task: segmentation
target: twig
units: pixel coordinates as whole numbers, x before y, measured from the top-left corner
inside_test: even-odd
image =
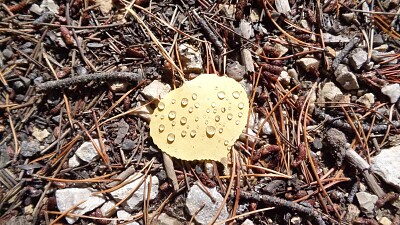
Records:
[[[336,71],[337,68],[341,62],[348,54],[360,41],[361,40],[357,37],[353,37],[348,44],[344,47],[333,61],[332,64],[332,72]]]
[[[315,114],[320,120],[325,120],[325,122],[338,129],[343,130],[347,132],[353,133],[354,131],[350,124],[349,124],[344,120],[337,118],[335,118],[327,114],[320,110],[316,109]],[[370,133],[382,133],[386,132],[389,127],[389,124],[379,124],[373,125],[371,128],[371,125],[363,122],[362,126],[362,130],[363,128],[364,132],[369,132],[370,128],[371,129]],[[390,126],[391,127],[398,129],[400,129],[400,121],[391,121]],[[354,124],[355,127],[358,128],[358,124]]]
[[[252,199],[257,201],[261,201],[267,204],[271,204],[275,206],[279,206],[286,207],[297,212],[300,212],[311,217],[312,219],[316,221],[318,225],[325,225],[325,223],[322,219],[321,215],[312,208],[303,206],[297,203],[276,197],[267,195],[261,195],[255,192],[246,192],[244,191],[240,194],[241,198],[248,199]]]
[[[130,72],[100,72],[102,73],[97,73],[85,75],[77,76],[60,80],[49,81],[38,85],[37,88],[38,91],[45,91],[57,89],[65,89],[73,85],[80,85],[88,83],[92,81],[96,82],[113,81],[120,80],[138,82],[142,81],[142,75],[138,73]]]
[[[345,158],[353,165],[359,170],[361,171],[368,185],[374,194],[375,194],[379,197],[382,197],[385,193],[377,182],[375,178],[369,171],[370,166],[369,165],[359,154],[352,149],[350,148],[346,150],[345,154]]]
[[[170,178],[171,179],[174,190],[176,191],[179,189],[179,185],[176,174],[175,173],[173,162],[170,156],[165,153],[163,153],[163,157],[164,167],[165,167],[168,178]]]
[[[222,53],[224,49],[223,43],[219,40],[217,36],[212,30],[205,20],[198,15],[196,11],[192,11],[193,14],[199,25],[202,29],[205,34],[207,35],[211,42],[212,43],[216,46],[215,47],[219,53]]]

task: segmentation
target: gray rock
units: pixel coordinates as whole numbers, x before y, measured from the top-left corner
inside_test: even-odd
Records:
[[[185,205],[191,216],[195,215],[194,219],[198,223],[204,225],[209,223],[217,212],[220,206],[223,199],[222,195],[214,188],[208,188],[207,187],[208,191],[215,200],[215,202],[213,202],[207,193],[203,190],[201,186],[196,183],[190,189],[188,195],[186,199]],[[226,206],[223,206],[222,210],[215,222],[222,221],[228,218],[229,215],[227,211]]]
[[[100,208],[100,210],[103,216],[108,217],[112,216],[118,208],[119,207],[114,208],[112,208],[116,205],[114,201],[108,201],[104,203]]]
[[[3,56],[7,59],[10,59],[13,55],[14,54],[10,49],[6,48],[2,51]]]
[[[10,160],[10,156],[8,152],[7,151],[7,147],[5,143],[1,145],[0,146],[0,168],[1,168],[5,167]]]
[[[357,98],[356,102],[364,105],[365,107],[370,108],[372,104],[374,104],[375,103],[374,98],[375,96],[371,93],[367,93],[365,94],[358,99]]]
[[[288,70],[288,75],[296,81],[299,81],[298,74],[296,70],[297,69],[292,68]]]
[[[32,4],[32,5],[29,10],[31,12],[37,15],[41,15],[44,9],[40,7],[40,6],[36,4]]]
[[[359,217],[360,212],[361,212],[357,206],[353,204],[349,204],[347,207],[347,211],[344,219],[346,222],[351,224],[354,219],[358,217]]]
[[[385,42],[381,34],[374,34],[373,41],[374,46],[379,46],[385,44]]]
[[[73,210],[70,212],[74,214],[79,214],[83,215],[87,212],[91,211],[102,205],[105,201],[104,197],[100,194],[94,195],[94,190],[87,188],[68,188],[62,189],[57,190],[55,194],[56,198],[57,206],[61,213],[76,205],[82,201],[85,201]],[[66,216],[65,218],[69,224],[72,224],[80,218],[76,217]]]
[[[239,26],[239,28],[243,37],[246,39],[250,39],[253,35],[254,37],[254,31],[252,27],[251,28],[251,23],[245,20],[241,20]]]
[[[130,181],[128,184],[112,192],[111,193],[115,200],[120,201],[126,197],[131,194],[131,197],[126,200],[123,204],[126,211],[132,212],[143,200],[145,195],[147,196],[147,192],[145,193],[145,189],[148,190],[148,185],[150,182],[150,177],[147,175],[146,182],[142,182],[143,174],[138,173],[128,177],[126,181]],[[156,176],[152,176],[151,191],[150,196],[150,200],[152,200],[156,197],[158,193],[159,181]],[[134,191],[134,193],[130,192]],[[136,187],[139,186],[139,188]]]
[[[291,9],[289,3],[289,1],[287,0],[276,0],[275,3],[276,8],[279,13],[285,14],[289,13]]]
[[[398,192],[400,189],[400,165],[399,161],[400,157],[400,145],[398,145],[387,149],[383,149],[378,155],[372,158],[371,169],[374,173],[378,175],[387,183],[394,186]]]
[[[318,60],[314,58],[302,58],[296,61],[296,62],[298,65],[300,67],[306,71],[308,71],[307,72],[311,70],[311,67],[313,67],[317,70],[320,64],[320,60]]]
[[[349,62],[352,67],[354,70],[358,70],[367,62],[368,58],[368,54],[365,50],[358,48],[356,49],[355,49],[349,57]]]
[[[382,93],[390,98],[390,102],[392,103],[396,103],[400,96],[400,84],[390,84],[381,88],[381,91]]]
[[[164,98],[165,95],[171,91],[171,87],[167,84],[163,84],[163,83],[157,80],[155,80],[148,85],[142,90],[142,94],[150,101],[154,99],[160,99]]]
[[[68,165],[70,168],[74,168],[80,166],[81,162],[81,160],[75,155],[73,155],[68,161]]]
[[[124,210],[118,210],[117,213],[117,217],[122,220],[128,220],[132,218],[132,217],[131,213],[128,212]],[[137,222],[136,221],[132,222],[124,223],[126,225],[141,225]]]
[[[383,217],[379,219],[379,224],[382,225],[392,225],[393,224],[391,220],[390,219],[386,217]]]
[[[165,213],[162,213],[158,216],[157,223],[155,224],[160,225],[179,225],[183,224],[183,223],[175,218],[174,218],[170,216]]]
[[[252,221],[248,219],[247,219],[240,225],[254,225],[253,221]]]
[[[76,150],[75,155],[81,159],[81,160],[86,162],[90,162],[94,161],[99,158],[98,152],[97,151],[91,141],[87,141],[89,142],[85,142]],[[100,147],[100,143],[98,139],[94,139],[94,141],[99,149],[101,149]]]
[[[338,67],[334,73],[337,82],[346,90],[354,90],[359,88],[358,82],[357,81],[357,77],[351,72],[347,66],[343,64],[339,64]]]
[[[327,101],[333,101],[338,98],[339,95],[343,95],[343,94],[337,86],[332,82],[328,82],[324,84],[322,88],[321,87],[318,93],[318,102],[320,103],[324,103]]]
[[[246,72],[245,67],[241,65],[238,61],[232,61],[227,63],[227,67],[226,72],[228,77],[235,79],[236,81],[240,81],[244,79],[243,78]]]
[[[245,66],[246,70],[247,73],[251,73],[255,71],[254,68],[254,64],[251,52],[247,49],[242,49],[241,52],[241,60],[243,65]]]
[[[345,44],[349,42],[351,40],[347,37],[343,36],[339,35],[340,36],[335,36],[329,33],[323,33],[323,37],[326,44],[329,45]]]
[[[135,142],[130,139],[124,139],[123,143],[122,144],[122,150],[133,150],[135,143]]]
[[[325,136],[325,140],[329,147],[330,148],[326,148],[326,150],[335,160],[336,158],[336,164],[337,164],[339,168],[342,164],[343,160],[345,156],[347,140],[345,134],[339,130],[335,128],[330,128],[332,129],[327,130],[324,136]]]
[[[370,194],[366,192],[358,192],[356,195],[358,202],[360,206],[361,211],[367,215],[368,217],[372,217],[374,213],[374,209],[376,201],[378,200],[378,196]]]
[[[126,135],[127,134],[129,129],[129,125],[123,120],[125,119],[122,119],[118,122],[117,127],[118,125],[117,136],[114,141],[114,143],[119,144],[121,143],[123,139]]]
[[[182,65],[184,74],[185,73],[195,73],[199,74],[202,72],[203,68],[203,63],[200,50],[194,46],[191,45],[187,43],[182,43],[184,44],[179,45],[178,49],[180,58]]]
[[[51,134],[46,130],[48,129],[44,129],[42,130],[36,127],[33,127],[32,130],[32,136],[34,136],[37,140],[41,142]]]
[[[288,73],[288,72],[284,70],[284,71],[281,72],[278,78],[279,81],[284,85],[288,85],[290,84],[290,80],[291,78]]]
[[[30,141],[25,140],[21,142],[20,150],[20,154],[25,157],[30,157],[34,155],[38,152],[40,151],[40,145],[38,141],[36,140],[28,140]]]

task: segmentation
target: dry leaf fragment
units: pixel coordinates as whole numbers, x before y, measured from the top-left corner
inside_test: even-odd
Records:
[[[185,160],[213,160],[220,161],[226,157],[231,147],[240,135],[246,124],[249,105],[247,95],[242,86],[233,79],[226,77],[220,77],[215,74],[205,74],[199,76],[193,80],[187,82],[180,87],[170,92],[159,103],[157,108],[152,115],[150,125],[150,134],[154,142],[161,150],[174,157]]]

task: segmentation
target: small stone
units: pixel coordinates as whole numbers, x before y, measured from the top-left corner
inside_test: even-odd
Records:
[[[17,93],[22,92],[23,92],[26,87],[25,83],[19,80],[18,80],[12,83],[13,90],[14,89]]]
[[[358,103],[363,104],[366,108],[370,108],[372,104],[374,104],[375,103],[374,98],[375,96],[371,93],[367,93],[365,94],[355,101]]]
[[[254,225],[253,221],[252,221],[248,219],[247,219],[240,225]]]
[[[323,33],[323,38],[326,44],[329,45],[347,44],[350,40],[348,37],[343,36],[339,35],[340,36],[335,36],[329,33]]]
[[[171,91],[171,87],[167,84],[164,84],[158,80],[154,80],[142,90],[142,94],[150,101],[154,99],[160,99],[164,98],[165,95]]]
[[[392,221],[388,218],[387,217],[383,217],[379,220],[379,224],[382,225],[392,225]]]
[[[64,189],[60,189],[55,192],[56,200],[58,209],[63,212],[83,201],[85,201],[73,210],[69,212],[74,214],[78,214],[82,215],[88,212],[93,210],[102,205],[105,201],[104,197],[100,194],[94,194],[94,190],[87,188],[68,188]],[[65,218],[69,224],[73,224],[75,222],[79,219],[78,217],[66,216]]]
[[[27,215],[32,215],[34,208],[35,207],[31,204],[29,204],[29,205],[24,207],[24,214]]]
[[[241,52],[241,60],[243,65],[245,66],[247,74],[248,73],[253,73],[255,71],[254,68],[253,60],[251,52],[247,49],[242,49]]]
[[[373,39],[373,45],[376,46],[380,46],[385,44],[385,42],[381,34],[376,34],[375,32]]]
[[[120,144],[125,136],[127,135],[129,129],[129,125],[123,120],[125,119],[122,119],[118,122],[117,127],[118,125],[117,132],[117,136],[114,141],[115,144]]]
[[[351,66],[352,66],[354,70],[358,70],[367,62],[368,58],[368,54],[365,50],[358,48],[356,49],[355,49],[349,57],[349,62]]]
[[[37,140],[41,142],[51,134],[46,130],[48,129],[44,129],[42,130],[36,127],[33,127],[32,130],[32,136],[34,136]]]
[[[214,176],[214,165],[212,163],[208,162],[207,161],[204,165],[204,171],[208,177],[212,179]]]
[[[213,188],[208,188],[207,187],[208,191],[215,200],[214,203],[206,192],[196,183],[191,187],[187,196],[185,205],[191,216],[195,215],[194,219],[198,223],[202,225],[209,224],[212,219],[217,212],[220,207],[221,203],[223,199],[222,195],[217,191],[215,187]],[[223,221],[223,220],[227,219],[229,215],[227,211],[226,206],[223,206],[222,210],[215,222]]]
[[[374,213],[374,209],[376,201],[378,200],[378,196],[370,194],[366,192],[358,192],[356,195],[358,202],[360,206],[361,211],[365,213],[368,217],[372,217]]]
[[[59,6],[52,0],[43,0],[41,5],[39,6],[42,8],[46,8],[48,9],[55,14],[58,14]]]
[[[1,146],[0,144],[0,168],[1,168],[5,167],[10,160],[10,156],[7,150],[7,147],[5,143],[4,142]]]
[[[338,98],[338,96],[343,95],[343,94],[337,86],[332,82],[328,82],[324,84],[322,88],[321,87],[318,93],[318,102],[320,103],[331,102],[335,100],[335,98]]]
[[[299,81],[298,77],[298,73],[297,73],[296,69],[292,68],[288,70],[288,75],[296,81]]]
[[[400,157],[400,145],[386,149],[382,149],[380,153],[376,156],[372,158],[371,169],[374,173],[381,177],[385,182],[395,187],[397,191],[400,191],[400,163],[399,165],[398,160]]]
[[[68,160],[68,164],[69,168],[74,168],[80,166],[81,162],[81,160],[75,155],[74,155]]]
[[[390,102],[392,103],[396,103],[400,96],[400,84],[391,84],[384,86],[381,90],[382,93],[390,98]]]
[[[241,20],[239,26],[240,32],[241,30],[242,36],[246,39],[250,39],[253,35],[254,37],[254,31],[252,27],[251,28],[251,23],[245,20]]]
[[[359,217],[360,212],[359,208],[355,205],[353,204],[349,204],[347,207],[347,212],[344,219],[346,222],[351,224],[354,219],[358,217]]]
[[[40,6],[36,4],[32,4],[32,5],[29,10],[31,12],[37,15],[42,15],[42,13],[44,9],[40,7]]]
[[[235,79],[236,81],[240,81],[244,79],[243,78],[246,72],[245,69],[245,67],[241,65],[238,61],[231,61],[227,63],[227,67],[226,72],[228,77]]]
[[[281,44],[277,43],[275,43],[273,47],[276,49],[277,49],[277,50],[279,53],[278,57],[280,57],[286,54],[289,50],[288,48]]]
[[[122,144],[122,150],[128,151],[129,150],[133,150],[134,146],[135,146],[135,142],[133,140],[129,139],[124,139],[123,143]]]
[[[320,60],[318,60],[314,58],[302,58],[296,61],[297,65],[306,71],[309,72],[313,66],[317,70],[320,64]]]
[[[351,72],[347,66],[343,64],[339,64],[337,69],[334,73],[337,82],[346,90],[354,90],[359,88],[358,82],[357,81],[357,77]]]
[[[155,224],[160,225],[181,225],[182,223],[181,221],[177,220],[177,219],[170,216],[165,213],[162,213],[158,216],[157,223]]]
[[[183,69],[183,72],[187,74],[192,73],[200,74],[202,72],[203,68],[203,63],[200,50],[192,45],[191,45],[187,43],[182,43],[184,44],[179,45],[178,50]]]
[[[13,51],[7,48],[5,48],[2,52],[3,56],[7,59],[10,59],[13,55],[15,53],[11,52]]]
[[[288,73],[287,71],[282,71],[279,76],[278,79],[283,85],[288,85],[290,84],[290,80],[291,78]]]
[[[101,211],[103,216],[108,217],[112,216],[115,212],[118,207],[114,208],[115,209],[112,208],[116,205],[114,201],[109,201],[105,202],[101,207],[100,210]],[[111,209],[112,209],[114,210],[108,211]]]
[[[38,141],[36,140],[28,140],[30,141],[25,140],[21,142],[20,150],[20,154],[25,157],[30,157],[34,155],[38,152],[40,151],[40,145]]]
[[[290,12],[291,8],[289,4],[289,1],[287,0],[276,0],[275,3],[276,9],[279,13],[286,14]]]
[[[299,23],[301,27],[306,29],[309,30],[311,29],[310,25],[308,21],[304,19],[301,19]]]
[[[131,213],[128,212],[124,210],[119,210],[118,209],[117,214],[118,219],[124,220],[128,220],[133,218],[132,217]],[[122,224],[129,225],[141,225],[138,222],[134,221],[132,222],[126,222]]]
[[[353,23],[353,22],[356,18],[356,17],[355,13],[351,12],[353,13],[343,13],[342,16],[343,20],[347,23],[349,24]]]
[[[342,166],[343,160],[345,156],[347,141],[345,134],[339,130],[335,128],[331,128],[325,132],[325,140],[327,144],[327,147],[329,146],[330,147],[324,149],[336,160],[335,162],[339,168],[340,167]]]
[[[297,216],[290,219],[291,224],[296,225],[300,225],[302,220],[301,219],[301,218]]]
[[[131,213],[143,200],[145,194],[147,197],[147,193],[148,192],[144,193],[145,189],[148,190],[148,185],[150,181],[149,175],[146,179],[146,182],[141,182],[143,174],[137,173],[127,178],[127,180],[133,180],[126,185],[110,193],[116,201],[120,201],[125,198],[130,194],[130,197],[122,204],[126,207],[123,208]],[[151,191],[150,196],[150,200],[152,200],[157,196],[158,192],[159,181],[156,176],[152,176]],[[132,193],[131,192],[135,189],[137,190]],[[136,187],[140,185],[139,189]],[[146,184],[146,189],[145,187]]]
[[[81,159],[81,160],[89,163],[90,162],[94,161],[99,158],[98,152],[91,141],[87,141],[89,142],[85,142],[76,150],[75,155]],[[94,141],[99,149],[101,149],[100,147],[100,143],[98,139],[94,139]]]
[[[119,93],[124,92],[126,91],[129,85],[129,83],[125,82],[112,82],[112,84],[110,86],[111,91],[115,93]]]

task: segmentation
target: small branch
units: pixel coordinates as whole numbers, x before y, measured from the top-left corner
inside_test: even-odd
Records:
[[[322,218],[322,215],[317,212],[312,208],[303,206],[297,203],[276,197],[267,195],[261,195],[255,192],[244,192],[244,191],[239,195],[243,198],[248,199],[252,199],[257,201],[261,201],[267,204],[271,204],[275,206],[287,207],[288,208],[297,212],[299,212],[309,216],[314,220],[316,221],[318,225],[325,225],[325,223]]]
[[[118,81],[122,80],[125,81],[129,81],[138,83],[143,79],[142,75],[138,73],[128,72],[104,72],[100,73],[97,73],[86,75],[72,77],[59,80],[48,81],[40,84],[36,87],[38,91],[45,91],[57,89],[65,89],[71,86],[76,85],[81,85],[86,84],[92,81],[97,82],[114,81]]]
[[[197,21],[199,26],[202,28],[203,32],[207,35],[211,42],[212,43],[213,43],[216,49],[219,53],[222,53],[224,49],[223,43],[219,40],[216,34],[214,34],[214,33],[205,20],[198,15],[196,11],[192,11],[194,16]]]
[[[315,115],[321,120],[325,120],[325,122],[338,129],[348,132],[353,133],[354,131],[350,124],[344,120],[335,118],[329,115],[320,110],[316,110]],[[374,124],[371,129],[371,125],[363,122],[362,127],[363,131],[367,133],[371,130],[371,133],[384,133],[386,132],[388,128],[399,129],[400,129],[400,121],[391,121],[390,123],[382,124]],[[354,124],[354,125],[358,130],[358,124]]]
[[[334,72],[337,68],[341,62],[349,53],[360,41],[361,40],[357,37],[355,37],[350,40],[350,41],[340,52],[333,61],[332,64],[332,72]]]

